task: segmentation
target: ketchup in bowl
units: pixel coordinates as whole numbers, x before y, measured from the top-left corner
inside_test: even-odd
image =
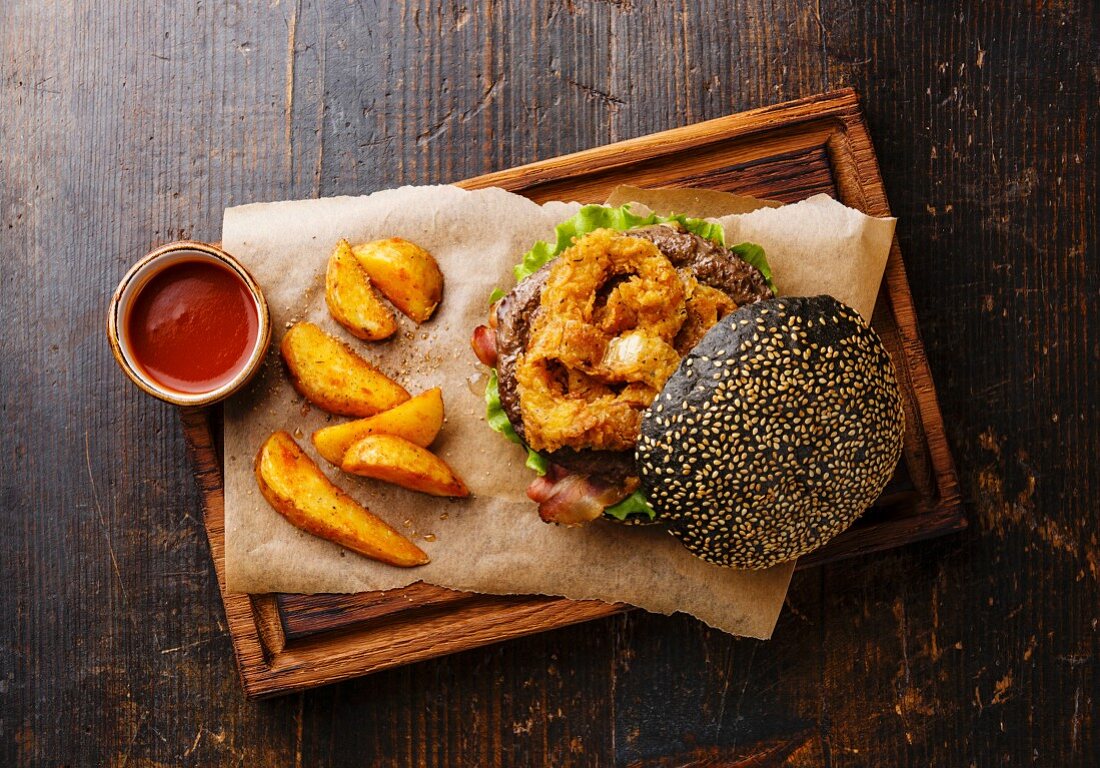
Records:
[[[255,303],[246,285],[235,273],[211,261],[180,261],[161,270],[140,288],[130,309],[126,325],[132,354],[138,366],[151,378],[166,387],[187,394],[209,392],[229,383],[246,365],[257,340],[259,321]]]
[[[206,405],[224,398],[241,387],[258,368],[270,337],[269,319],[262,293],[248,274],[231,256],[210,245],[183,241],[159,248],[132,268],[116,291],[108,317],[108,336],[120,366],[139,387],[160,398],[181,405]]]

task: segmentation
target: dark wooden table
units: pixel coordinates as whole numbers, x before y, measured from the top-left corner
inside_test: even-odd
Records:
[[[0,766],[511,765],[1088,766],[1100,764],[1100,540],[1100,327],[1096,198],[1100,43],[1095,3],[1080,1],[1001,4],[758,1],[733,3],[593,2],[362,5],[358,2],[176,3],[7,0],[0,6],[0,290],[3,457],[0,468]],[[248,703],[240,690],[175,410],[138,394],[115,367],[102,332],[108,295],[128,265],[154,244],[186,236],[217,240],[224,206],[251,201],[367,192],[404,183],[442,182],[842,86],[855,85],[864,97],[972,522],[963,535],[798,574],[772,642],[733,639],[686,618],[628,614],[265,703]]]

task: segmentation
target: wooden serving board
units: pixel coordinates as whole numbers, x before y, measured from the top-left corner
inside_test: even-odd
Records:
[[[224,581],[224,530],[220,408],[183,411],[183,425],[204,503],[205,521],[244,689],[252,697],[272,696],[337,681],[386,668],[614,614],[630,607],[539,596],[500,597],[456,592],[418,583],[400,590],[344,595],[255,595],[226,593]],[[737,114],[458,182],[469,189],[499,186],[541,202],[552,200],[602,202],[618,184],[710,188],[790,202],[823,192],[876,217],[890,214],[871,141],[854,90],[845,90]],[[964,528],[957,479],[916,321],[900,251],[894,241],[872,323],[892,354],[904,393],[907,421],[904,458],[882,498],[850,529],[798,563],[802,568],[904,544]]]

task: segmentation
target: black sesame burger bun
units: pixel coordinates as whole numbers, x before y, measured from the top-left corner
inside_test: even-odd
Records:
[[[815,549],[848,527],[881,493],[901,456],[904,416],[893,365],[878,336],[853,309],[826,295],[806,298],[784,297],[749,304],[721,320],[685,358],[644,416],[635,455],[646,496],[675,537],[701,559],[724,566],[759,569],[793,559]]]

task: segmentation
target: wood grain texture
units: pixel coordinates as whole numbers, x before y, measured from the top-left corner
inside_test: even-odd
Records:
[[[1094,765],[1098,750],[1100,577],[1097,206],[1097,5],[1079,0],[1001,4],[740,0],[449,4],[420,0],[397,4],[302,0],[253,3],[10,2],[0,3],[0,320],[0,402],[7,455],[0,468],[0,765],[463,765],[773,765],[820,766]],[[152,245],[182,236],[216,240],[224,206],[248,201],[363,192],[407,182],[447,181],[849,85],[863,95],[948,432],[974,524],[960,536],[797,574],[774,641],[734,640],[687,619],[631,613],[392,671],[285,699],[253,704],[240,692],[176,412],[135,393],[115,368],[101,330],[106,299],[128,265]]]

